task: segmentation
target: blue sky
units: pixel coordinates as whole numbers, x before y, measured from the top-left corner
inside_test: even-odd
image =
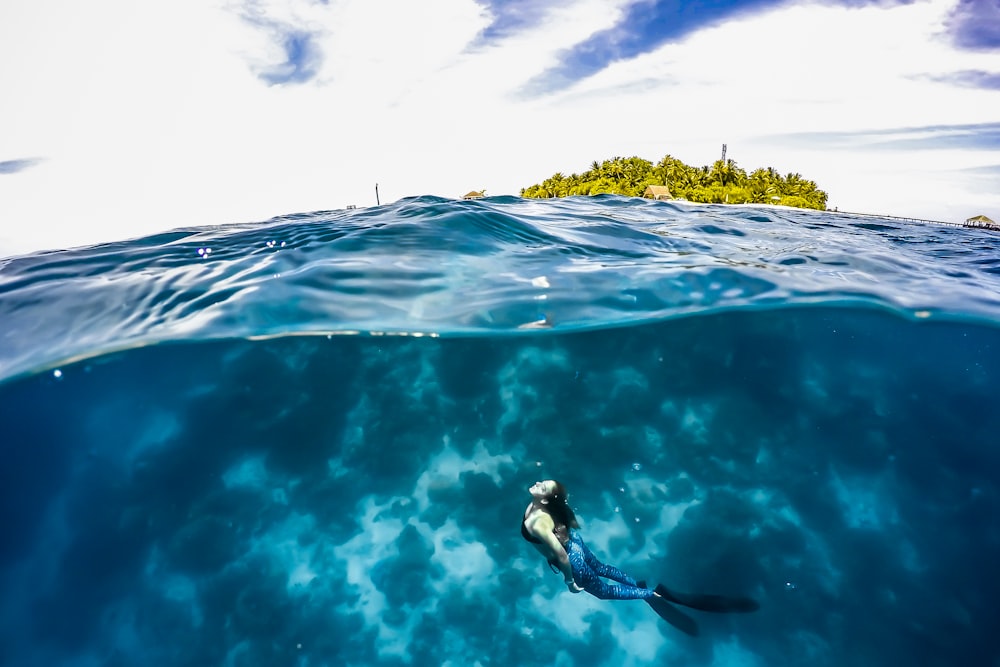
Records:
[[[418,193],[454,196],[485,187],[488,194],[511,194],[554,173],[583,171],[593,160],[632,154],[655,160],[668,153],[694,165],[710,164],[726,142],[729,157],[745,168],[769,166],[814,178],[829,194],[832,208],[956,221],[980,213],[999,218],[1000,3],[968,0],[663,1],[651,0],[429,0],[418,4],[395,0],[243,0],[239,2],[181,0],[156,6],[113,0],[83,5],[65,0],[8,0],[0,10],[0,85],[5,101],[0,118],[0,254],[118,239],[180,226],[258,220],[290,212],[374,204],[374,184],[379,183],[383,202]]]

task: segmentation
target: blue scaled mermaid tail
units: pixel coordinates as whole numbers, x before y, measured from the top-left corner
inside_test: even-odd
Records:
[[[663,598],[654,595],[654,591],[647,588],[619,569],[603,563],[597,559],[578,535],[571,534],[566,549],[576,583],[589,593],[600,599],[609,600],[629,600],[638,599],[645,600],[658,615],[672,625],[687,634],[695,637],[698,633],[698,627],[694,620],[687,616]],[[609,583],[603,579],[609,579],[616,583]]]
[[[640,587],[634,579],[617,568],[603,563],[597,559],[578,535],[571,534],[566,549],[576,583],[586,591],[599,599],[608,600],[617,600],[648,599],[654,596],[654,592],[648,588]],[[617,583],[609,583],[603,579],[609,579]]]

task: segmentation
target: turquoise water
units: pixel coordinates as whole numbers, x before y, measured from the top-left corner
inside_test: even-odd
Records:
[[[979,231],[786,209],[697,206],[600,197],[554,201],[411,199],[380,208],[289,216],[256,225],[180,231],[92,248],[0,260],[0,588],[0,663],[7,665],[774,665],[995,664],[1000,551],[1000,409],[1000,237]],[[749,616],[692,612],[701,636],[685,637],[638,602],[613,602],[568,593],[517,531],[530,483],[549,476],[565,481],[592,550],[638,577],[686,591],[753,595],[762,608]]]

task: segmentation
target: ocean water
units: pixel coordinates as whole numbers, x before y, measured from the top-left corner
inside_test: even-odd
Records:
[[[761,207],[700,206],[603,196],[552,201],[494,198],[466,203],[424,196],[377,208],[292,215],[254,225],[182,230],[114,244],[0,260],[0,664],[21,666],[162,665],[608,665],[739,666],[1000,665],[1000,406],[1000,234],[850,215]],[[691,611],[702,632],[690,638],[660,620],[646,605],[570,594],[518,532],[529,485],[547,477],[566,483],[585,539],[598,556],[638,577],[685,591],[753,596],[762,606],[753,614],[716,615]]]

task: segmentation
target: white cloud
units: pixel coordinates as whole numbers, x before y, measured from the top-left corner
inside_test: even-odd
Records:
[[[373,204],[376,181],[384,202],[414,194],[458,195],[472,188],[510,194],[557,171],[584,170],[593,159],[636,154],[655,160],[668,152],[694,164],[714,161],[724,141],[741,166],[771,165],[816,179],[839,208],[953,219],[1000,208],[999,195],[979,191],[957,170],[998,163],[994,151],[965,151],[942,157],[938,150],[872,153],[862,148],[841,151],[778,143],[766,137],[796,131],[839,131],[995,121],[998,92],[956,87],[926,78],[961,70],[999,70],[1000,55],[957,51],[940,35],[952,0],[938,0],[891,8],[846,9],[813,5],[789,6],[708,29],[630,61],[621,62],[559,94],[527,100],[522,86],[556,62],[560,51],[611,25],[619,18],[624,1],[581,0],[551,11],[540,25],[478,49],[467,48],[490,20],[476,2],[347,1],[336,3],[255,3],[256,16],[311,35],[322,55],[315,79],[302,85],[268,85],[255,75],[285,59],[274,32],[254,27],[237,5],[189,0],[153,5],[114,0],[83,4],[60,0],[9,0],[0,12],[0,58],[11,65],[0,71],[5,104],[0,125],[0,161],[41,158],[32,168],[0,176],[0,254],[139,236],[172,227],[264,219],[290,212]]]

